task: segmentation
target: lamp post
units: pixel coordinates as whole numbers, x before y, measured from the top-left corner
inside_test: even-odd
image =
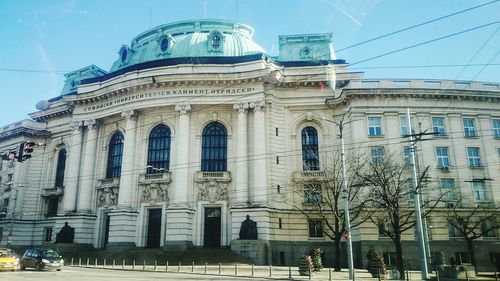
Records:
[[[353,256],[351,234],[350,216],[349,207],[349,191],[347,181],[346,163],[345,154],[345,145],[344,141],[343,134],[344,125],[354,121],[345,122],[346,115],[350,117],[350,108],[348,111],[341,115],[342,117],[340,121],[333,121],[323,118],[323,120],[333,123],[337,125],[339,129],[339,137],[341,141],[341,150],[342,172],[342,190],[344,201],[344,217],[346,237],[347,251],[347,257],[349,272],[349,279],[355,281],[355,275],[353,265]]]

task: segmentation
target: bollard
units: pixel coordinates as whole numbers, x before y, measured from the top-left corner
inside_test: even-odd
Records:
[[[125,261],[123,258],[122,263],[122,269],[124,269],[125,265]]]
[[[235,273],[233,274],[238,275],[238,271],[237,264],[235,264]]]
[[[440,271],[436,270],[436,277],[437,281],[440,281],[439,272]]]
[[[104,259],[103,262],[103,268],[107,267],[106,266],[106,259]]]
[[[219,263],[218,270],[219,274],[218,272],[219,276],[221,273],[221,263]]]
[[[81,266],[81,258],[79,258],[79,266]]]
[[[87,261],[86,266],[89,267],[89,258],[87,258]]]
[[[379,268],[378,271],[378,281],[381,281],[381,273]]]
[[[469,271],[465,271],[465,273],[466,281],[469,281],[468,272]]]
[[[205,275],[207,272],[207,262],[205,262],[204,273]]]
[[[94,267],[97,267],[98,259],[96,257]]]
[[[169,271],[168,270],[169,263],[167,259],[166,264],[165,271]]]
[[[332,272],[330,267],[329,270],[329,276],[328,280],[331,281],[332,279]]]
[[[146,263],[144,259],[143,262],[142,272],[143,271],[145,271],[145,267]]]
[[[495,281],[498,281],[498,275],[499,275],[496,271],[495,273]]]
[[[155,259],[154,264],[154,271],[158,270],[157,269],[157,262]]]
[[[194,264],[195,264],[193,260],[191,270],[192,274],[194,271]]]
[[[179,261],[178,268],[178,272],[182,271],[181,270],[181,261]]]
[[[113,261],[112,268],[114,269],[116,264],[116,260],[114,258]]]
[[[135,268],[135,260],[134,258],[132,266],[132,270],[136,269]]]
[[[253,278],[254,274],[254,264],[252,264],[251,269],[251,275]]]
[[[269,267],[269,277],[273,276],[272,275],[272,264],[270,264]]]
[[[288,278],[291,279],[292,279],[291,266],[289,266],[288,269],[288,275],[289,273]]]
[[[308,276],[309,274],[308,278],[309,280],[312,279],[312,274],[311,269],[312,269],[309,265],[308,267],[308,274],[309,272]]]
[[[73,266],[73,258],[71,258],[71,266]]]

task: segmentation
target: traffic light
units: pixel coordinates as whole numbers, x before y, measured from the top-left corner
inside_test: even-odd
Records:
[[[21,160],[22,161],[24,161],[29,159],[32,157],[31,153],[33,152],[33,148],[35,145],[35,143],[31,141],[29,141],[25,143],[20,146],[23,147],[23,154],[18,156]]]

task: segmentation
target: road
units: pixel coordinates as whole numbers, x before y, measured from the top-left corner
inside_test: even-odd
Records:
[[[89,280],[98,281],[110,281],[117,280],[121,281],[140,280],[173,280],[177,281],[190,280],[253,280],[270,280],[263,278],[247,278],[240,276],[231,277],[231,276],[208,275],[200,274],[181,273],[169,272],[152,272],[128,271],[101,269],[94,269],[70,267],[66,267],[61,271],[47,271],[39,272],[31,270],[11,272],[0,272],[0,280],[10,281],[23,280],[52,281],[85,281]]]

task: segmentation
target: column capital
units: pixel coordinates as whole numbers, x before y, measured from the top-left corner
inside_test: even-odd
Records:
[[[175,110],[180,112],[181,115],[185,115],[190,113],[191,109],[191,105],[189,104],[178,104],[175,106]]]
[[[70,127],[72,131],[79,131],[83,124],[82,125],[82,121],[78,121],[74,120],[72,121],[70,121]]]
[[[133,119],[137,118],[138,114],[139,113],[135,110],[126,110],[121,113],[121,116],[127,119],[133,120]]]
[[[233,105],[233,109],[235,110],[239,113],[245,113],[250,107],[249,103],[238,103]]]
[[[88,129],[98,129],[98,127],[99,127],[101,123],[100,120],[96,119],[89,119],[84,121],[84,125],[87,126]]]
[[[262,100],[254,101],[250,102],[250,108],[253,108],[255,112],[256,111],[263,111],[264,107],[266,106],[265,101],[263,98]]]

